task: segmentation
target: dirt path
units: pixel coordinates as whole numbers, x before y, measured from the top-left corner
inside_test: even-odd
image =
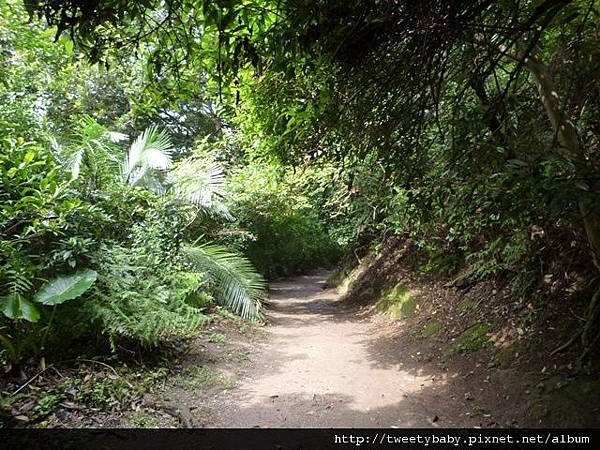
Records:
[[[421,373],[413,368],[404,370],[396,355],[390,355],[389,364],[380,352],[373,352],[380,347],[374,344],[381,339],[380,323],[371,316],[348,311],[340,307],[338,293],[333,289],[323,289],[327,273],[299,277],[271,285],[271,307],[268,312],[268,337],[259,342],[236,386],[220,398],[221,407],[214,411],[213,422],[208,426],[227,427],[418,427],[436,426],[437,418],[430,401],[424,402],[412,398],[425,389],[434,389],[435,377]]]

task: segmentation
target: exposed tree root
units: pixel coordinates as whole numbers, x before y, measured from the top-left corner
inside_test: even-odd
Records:
[[[168,402],[156,402],[152,404],[155,408],[160,409],[172,416],[178,419],[183,429],[184,428],[193,428],[198,427],[189,407],[179,402],[170,401]]]
[[[561,345],[552,351],[550,352],[550,356],[552,356],[565,350],[575,343],[580,337],[582,333],[583,329],[579,329],[567,342]]]
[[[583,349],[578,361],[583,362],[591,353],[600,341],[600,329],[598,331],[600,314],[600,287],[593,296],[587,309],[584,326],[577,330],[575,334],[565,343],[553,350],[550,354],[552,356],[565,350],[579,340],[582,343]]]

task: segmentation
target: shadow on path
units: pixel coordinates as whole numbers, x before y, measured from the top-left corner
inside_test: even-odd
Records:
[[[322,272],[272,284],[268,317],[268,337],[256,345],[249,365],[235,388],[224,395],[212,426],[225,427],[428,427],[489,426],[507,418],[494,418],[488,409],[479,405],[503,401],[490,385],[474,380],[477,375],[468,371],[453,371],[433,362],[420,352],[418,344],[402,329],[379,316],[344,308],[335,289],[323,289],[328,273]]]

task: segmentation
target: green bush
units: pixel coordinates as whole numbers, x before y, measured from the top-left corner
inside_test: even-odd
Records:
[[[146,249],[137,247],[128,248],[115,245],[110,247],[104,247],[94,255],[100,276],[94,294],[79,306],[73,317],[80,317],[110,337],[112,344],[117,337],[131,338],[146,344],[154,344],[176,337],[190,336],[210,319],[201,311],[210,302],[211,298],[203,289],[205,282],[204,274],[189,272],[181,262],[153,259]]]
[[[310,199],[298,189],[299,177],[268,165],[253,164],[246,167],[231,177],[228,186],[230,194],[230,209],[236,220],[230,225],[231,232],[226,240],[247,255],[257,269],[268,278],[295,274],[334,264],[340,256],[341,248],[328,233],[327,225],[318,215],[318,205],[311,204]]]
[[[42,356],[52,349],[59,351],[69,340],[84,336],[107,336],[114,350],[117,339],[126,338],[151,346],[175,338],[192,336],[209,318],[203,311],[213,298],[248,318],[259,318],[264,287],[262,279],[247,262],[231,252],[210,252],[217,247],[195,247],[185,243],[185,229],[195,208],[210,214],[210,205],[190,205],[156,184],[165,174],[153,174],[152,156],[170,162],[166,157],[141,153],[137,170],[156,192],[145,186],[133,186],[122,179],[115,156],[108,153],[92,163],[93,154],[87,155],[86,166],[74,172],[72,165],[65,167],[46,146],[16,138],[0,140],[3,150],[0,156],[0,234],[0,332],[1,358],[16,363],[30,356]],[[94,133],[81,132],[77,139],[91,134],[94,142],[106,133],[95,122],[86,120]],[[66,290],[56,300],[47,296],[58,283]],[[151,133],[145,133],[146,140],[135,141],[146,148],[155,149]],[[96,174],[102,172],[102,182],[89,183],[92,166]],[[84,283],[78,278],[79,274],[94,274]],[[168,146],[168,137],[161,133],[163,147]],[[103,147],[102,152],[117,151],[111,147]],[[109,167],[94,167],[110,160]]]

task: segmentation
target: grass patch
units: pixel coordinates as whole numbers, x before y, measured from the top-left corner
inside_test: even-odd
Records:
[[[485,348],[490,342],[487,333],[489,333],[490,329],[488,325],[484,323],[477,323],[466,330],[458,337],[452,345],[452,352],[455,353],[467,354]]]
[[[437,321],[432,321],[427,324],[421,333],[422,337],[426,338],[430,338],[437,335],[442,331],[443,327],[442,323]]]
[[[157,428],[159,424],[156,418],[146,413],[142,412],[137,412],[132,419],[133,425],[137,428]]]
[[[182,374],[175,377],[174,380],[174,384],[185,389],[196,389],[217,387],[220,388],[227,388],[230,384],[227,379],[224,378],[222,374],[214,370],[200,366],[195,366],[184,370]]]
[[[234,351],[228,355],[228,359],[229,359],[236,362],[241,362],[246,361],[250,359],[250,352],[248,349],[244,348],[239,348]]]
[[[168,375],[167,369],[161,368],[154,371],[144,372],[133,372],[122,371],[118,373],[106,372],[97,372],[86,376],[82,379],[78,378],[65,379],[60,390],[65,393],[67,398],[76,402],[85,404],[91,407],[100,409],[104,411],[127,409],[130,404],[147,392],[151,391],[156,384],[164,380]]]
[[[218,323],[223,321],[224,318],[226,321],[234,325],[238,332],[242,335],[246,335],[253,332],[256,329],[263,323],[261,322],[252,322],[241,318],[225,308],[217,305],[214,309],[213,321]],[[216,334],[221,334],[219,333],[213,333]],[[208,333],[209,335],[212,333]]]
[[[400,283],[399,283],[378,301],[375,307],[377,311],[384,313],[395,319],[405,318],[411,316],[416,310],[418,306],[412,298],[410,290]]]
[[[123,366],[114,368],[107,366],[108,370],[94,366],[82,365],[77,372],[62,377],[60,381],[49,379],[45,384],[31,384],[28,390],[13,396],[0,396],[0,426],[15,426],[15,417],[21,417],[16,421],[34,423],[41,428],[47,426],[46,418],[52,414],[63,402],[75,404],[82,409],[100,411],[108,413],[123,412],[133,409],[143,395],[150,392],[154,392],[155,388],[167,379],[169,371],[165,368],[158,368],[151,371],[141,367],[137,370]],[[22,409],[26,404],[34,404],[34,407],[28,406]],[[38,380],[43,380],[41,376]]]
[[[223,334],[219,333],[216,333],[210,332],[206,334],[208,342],[215,343],[226,343],[227,341],[227,336]]]

